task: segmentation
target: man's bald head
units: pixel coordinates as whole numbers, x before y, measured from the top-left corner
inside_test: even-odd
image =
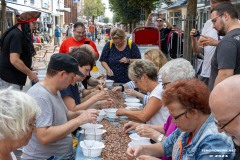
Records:
[[[212,112],[215,112],[215,110],[219,110],[217,111],[223,113],[230,112],[234,112],[232,113],[240,112],[240,75],[236,75],[228,78],[223,81],[216,86],[211,93],[209,101]]]
[[[228,78],[218,84],[213,90],[210,95],[209,104],[213,115],[216,120],[216,122],[218,126],[218,131],[221,132],[225,131],[224,132],[231,136],[236,145],[240,146],[240,94],[240,75],[236,75],[229,78]]]

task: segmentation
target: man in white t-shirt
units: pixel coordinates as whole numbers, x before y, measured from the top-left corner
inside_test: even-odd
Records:
[[[202,70],[200,76],[200,80],[204,82],[207,86],[209,80],[211,69],[211,60],[214,53],[217,45],[218,45],[220,39],[221,39],[218,35],[216,30],[213,27],[212,21],[209,19],[205,24],[203,30],[202,28],[202,33],[200,38],[198,41],[198,38],[193,36],[193,35],[196,31],[196,29],[192,29],[190,33],[191,38],[192,40],[192,44],[193,52],[197,54],[203,53],[204,54],[204,58],[202,66]],[[219,4],[223,2],[230,2],[230,0],[211,0],[211,8],[213,8],[217,6]]]

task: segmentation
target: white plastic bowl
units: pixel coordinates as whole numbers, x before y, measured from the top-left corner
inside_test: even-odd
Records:
[[[135,98],[127,98],[126,97],[125,102],[130,103],[139,103],[141,101],[139,99]]]
[[[84,129],[89,129],[93,128],[98,129],[103,127],[103,125],[99,124],[87,123],[80,126],[80,127]]]
[[[125,103],[127,107],[135,107],[140,108],[144,105],[141,103],[129,103],[127,102]]]
[[[130,147],[142,145],[151,145],[151,142],[149,141],[132,141],[128,143],[129,148]]]
[[[97,116],[97,121],[100,122],[101,122],[106,114],[104,110],[100,110],[99,113],[98,118]]]
[[[107,88],[108,87],[112,87],[114,82],[113,80],[105,80]]]
[[[138,143],[146,144],[146,143],[150,142],[150,138],[144,137],[142,137],[136,133],[133,133],[128,136],[130,137],[132,141],[138,141]]]
[[[87,137],[86,139],[93,140],[95,139],[97,141],[101,141],[102,140],[102,136],[105,132],[106,134],[106,130],[100,129],[96,129],[96,131],[95,129],[96,137],[94,137],[95,135],[91,132],[89,131],[91,130],[86,130],[85,133],[86,131],[85,135],[86,133]],[[82,134],[84,134],[84,130],[82,130],[78,131]]]
[[[37,75],[39,81],[43,81],[46,76],[47,75]]]
[[[103,142],[96,141],[86,140],[85,141],[85,143],[84,142],[84,141],[81,141],[80,144],[81,149],[82,147],[83,154],[84,156],[88,156],[89,155],[87,154],[91,154],[89,156],[91,157],[96,157],[100,156],[103,148],[105,148],[105,144],[104,146]],[[87,143],[94,143],[93,147],[90,149],[86,147],[86,145],[84,144]]]
[[[116,113],[118,109],[114,108],[108,108],[103,110],[107,113],[106,114],[107,118],[117,118]]]

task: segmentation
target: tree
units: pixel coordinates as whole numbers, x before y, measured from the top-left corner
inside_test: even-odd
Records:
[[[130,33],[132,29],[132,25],[133,24],[140,21],[141,9],[137,7],[135,7],[128,2],[130,0],[109,0],[110,8],[115,14],[114,13],[115,17],[113,20],[113,23],[116,19],[120,19],[120,22],[124,24],[130,24]]]
[[[187,42],[191,42],[191,40],[189,34],[192,28],[195,28],[196,24],[196,18],[195,20],[196,16],[197,6],[197,1],[196,1],[190,0],[192,1],[188,1],[187,6],[187,14],[185,24],[184,33],[185,31],[184,37],[184,41]],[[193,58],[192,49],[191,43],[186,43],[186,45],[183,45],[183,57],[191,62],[192,62],[192,56]]]
[[[145,20],[146,20],[148,16],[151,12],[152,11],[163,1],[161,0],[129,0],[129,3],[135,7],[142,8],[143,8],[143,9],[145,13]]]
[[[6,28],[6,18],[5,20],[6,14],[6,1],[5,0],[1,0],[1,10],[2,8],[1,15],[1,34],[0,35],[1,35],[5,32]]]
[[[94,21],[95,17],[99,16],[104,14],[105,10],[105,6],[104,5],[101,1],[102,0],[85,0],[84,3],[84,13],[89,19],[90,15],[92,18],[92,22],[94,25]]]
[[[109,23],[109,18],[108,17],[104,17],[103,20],[104,23]]]

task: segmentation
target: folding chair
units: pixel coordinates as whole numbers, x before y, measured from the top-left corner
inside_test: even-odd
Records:
[[[48,52],[48,50],[39,50],[41,51],[37,51],[37,54],[33,56],[33,65],[36,61],[41,62],[42,62],[46,65],[44,66],[47,66],[47,56],[46,56]]]

